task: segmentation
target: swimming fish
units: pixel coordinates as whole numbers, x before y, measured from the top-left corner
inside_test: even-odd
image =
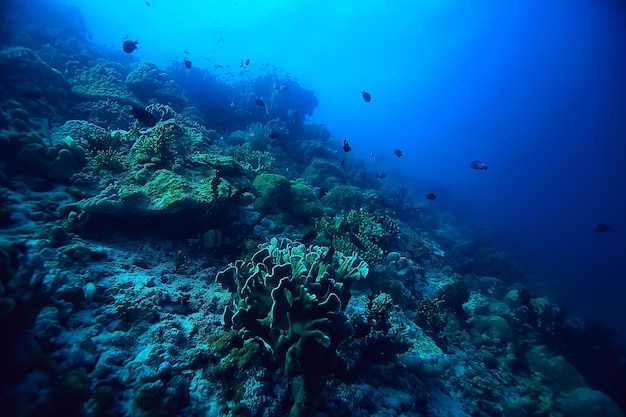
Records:
[[[133,105],[131,106],[127,105],[123,107],[127,111],[139,121],[143,124],[148,127],[153,127],[156,123],[156,119],[151,113],[140,107]]]
[[[340,166],[341,166],[343,167],[345,163],[345,158],[342,158],[341,163],[340,161]]]
[[[255,99],[255,104],[261,107],[265,108],[265,104],[263,100],[259,99]]]
[[[398,157],[400,158],[403,157],[403,154],[401,150],[397,149],[395,151],[394,149],[394,154]]]
[[[299,239],[297,241],[305,245],[309,244],[316,238],[318,234],[315,230],[311,230]]]
[[[190,60],[186,58],[183,61],[184,65],[187,69],[191,69],[192,68],[192,64],[191,60]]]
[[[320,187],[318,191],[318,198],[322,198],[323,197],[329,192],[329,189],[325,187]]]
[[[431,200],[435,200],[437,198],[435,194],[433,193],[430,193],[426,194],[426,199]]]
[[[349,233],[348,238],[349,236],[349,241],[358,249],[362,251],[364,251],[367,249],[354,233]]]
[[[374,151],[372,150],[370,154],[370,157],[374,157]]]
[[[215,229],[211,229],[201,234],[199,232],[197,239],[193,240],[190,239],[190,243],[194,243],[201,247],[208,249],[214,249],[222,245],[223,241],[223,236],[220,230]]]
[[[601,223],[596,226],[595,231],[598,233],[605,233],[609,231],[609,228],[607,224],[605,224]]]
[[[386,178],[387,174],[385,173],[381,173],[378,178],[381,179],[382,179]]]
[[[136,50],[137,48],[138,41],[135,41],[127,40],[123,42],[123,48],[124,52],[129,54]]]
[[[273,140],[274,140],[280,137],[280,134],[277,132],[272,132],[269,134],[269,138]]]
[[[350,146],[348,141],[346,140],[344,140],[343,143],[343,148],[344,152],[350,152],[351,150],[351,146]]]
[[[248,66],[250,63],[250,58],[249,58],[245,61],[245,65]]]
[[[332,244],[322,259],[321,263],[322,262],[324,264],[328,264],[332,261],[335,251],[335,249],[333,245]]]
[[[371,95],[370,93],[363,90],[361,94],[362,94],[362,97],[365,102],[370,102],[371,100]]]
[[[471,168],[477,170],[487,170],[488,168],[488,166],[483,162],[479,160],[475,160],[471,162]]]

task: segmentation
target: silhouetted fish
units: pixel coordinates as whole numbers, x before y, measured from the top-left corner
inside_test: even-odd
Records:
[[[530,305],[531,299],[531,293],[527,290],[518,290],[518,300],[521,304],[526,306]]]
[[[127,40],[123,42],[123,48],[124,52],[129,54],[136,50],[137,48],[138,41],[135,41]]]
[[[329,192],[329,189],[325,187],[320,187],[318,191],[318,198],[322,198],[323,197]]]
[[[361,94],[362,94],[362,97],[365,102],[370,102],[371,100],[371,95],[370,93],[363,90]]]
[[[248,58],[247,60],[246,58],[245,64],[247,67],[250,63],[250,58]]]
[[[345,163],[345,158],[342,158],[341,163],[340,161],[340,166],[343,167]]]
[[[403,155],[402,151],[398,149],[396,149],[395,151],[394,149],[394,153],[397,157],[401,158]]]
[[[323,258],[321,262],[324,264],[328,264],[332,261],[335,251],[335,250],[334,246],[331,245],[330,247]]]
[[[609,231],[609,228],[607,224],[605,224],[601,223],[596,226],[595,231],[598,233],[605,233]]]
[[[387,174],[386,173],[382,173],[379,175],[379,179],[383,179],[386,178]]]
[[[154,116],[149,112],[142,108],[137,106],[127,106],[129,105],[123,107],[133,116],[143,124],[148,127],[152,127],[156,125],[156,120]]]
[[[430,193],[426,194],[426,199],[431,200],[435,200],[437,198],[435,194],[433,193]]]
[[[261,107],[265,108],[265,104],[263,100],[259,99],[255,99],[255,104]]]
[[[363,244],[354,233],[349,233],[349,239],[351,243],[355,245],[359,250],[364,251],[366,250],[365,246]]]
[[[187,69],[191,69],[192,68],[192,64],[191,60],[190,60],[186,58],[183,61],[184,65]]]
[[[344,152],[350,152],[351,150],[351,146],[350,146],[348,141],[346,140],[344,140],[343,143],[343,148]]]
[[[280,137],[280,134],[277,132],[272,132],[269,134],[269,138],[273,140],[274,140]]]
[[[487,170],[488,168],[488,166],[483,162],[479,160],[475,160],[471,162],[471,168],[477,170]]]
[[[299,239],[297,241],[305,245],[309,244],[316,238],[318,234],[315,230],[311,230]]]

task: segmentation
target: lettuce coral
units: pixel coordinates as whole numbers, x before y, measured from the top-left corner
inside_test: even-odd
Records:
[[[307,415],[322,404],[325,382],[332,372],[337,358],[336,350],[339,344],[351,334],[352,330],[343,312],[350,299],[350,286],[353,282],[366,276],[368,272],[368,265],[356,256],[346,256],[338,252],[330,259],[325,259],[329,249],[316,246],[306,247],[302,244],[285,239],[274,239],[270,243],[261,245],[260,250],[247,262],[239,260],[217,274],[216,281],[231,293],[233,303],[225,309],[224,318],[226,327],[240,331],[245,337],[259,337],[270,347],[291,381],[292,406],[291,416]]]

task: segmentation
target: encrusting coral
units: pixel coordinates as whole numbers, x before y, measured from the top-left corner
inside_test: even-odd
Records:
[[[368,265],[356,256],[346,256],[338,252],[334,254],[325,248],[316,246],[306,247],[302,244],[285,239],[274,239],[269,243],[261,245],[260,250],[247,262],[239,260],[217,274],[216,281],[231,293],[233,302],[224,312],[225,326],[239,331],[246,337],[257,337],[263,340],[271,349],[287,375],[291,378],[292,416],[308,415],[312,410],[323,405],[325,381],[333,371],[337,356],[336,348],[353,332],[343,311],[351,297],[350,286],[353,282],[366,276],[368,272]]]

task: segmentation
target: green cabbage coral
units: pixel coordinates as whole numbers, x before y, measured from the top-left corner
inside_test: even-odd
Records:
[[[254,254],[249,262],[239,260],[217,274],[216,280],[232,294],[233,304],[225,309],[224,318],[226,327],[240,331],[244,336],[261,338],[273,351],[276,357],[291,380],[291,392],[294,403],[291,410],[291,416],[309,415],[316,407],[323,405],[325,382],[332,372],[337,358],[336,350],[339,344],[351,334],[351,328],[343,312],[350,298],[350,286],[353,282],[366,276],[368,272],[367,264],[355,256],[346,256],[338,252],[329,256],[329,249],[316,246],[306,247],[302,244],[285,239],[273,239],[269,244],[263,244],[258,252]]]

